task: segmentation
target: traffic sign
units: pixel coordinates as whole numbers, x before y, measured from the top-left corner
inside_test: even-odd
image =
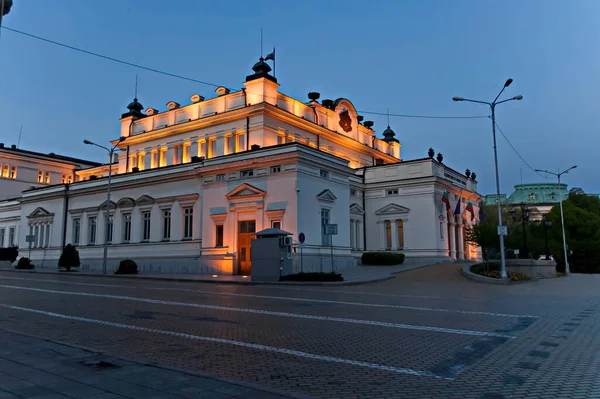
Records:
[[[302,232],[301,232],[298,237],[298,239],[300,243],[304,243],[305,242],[305,238],[306,238],[304,233]]]
[[[507,226],[498,226],[497,230],[498,234],[498,235],[507,236]]]
[[[338,225],[336,224],[326,224],[325,227],[325,235],[337,235],[338,233]]]

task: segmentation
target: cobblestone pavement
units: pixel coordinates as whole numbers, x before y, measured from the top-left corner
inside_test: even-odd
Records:
[[[447,263],[400,273],[395,279],[369,285],[340,287],[237,286],[195,283],[47,275],[0,272],[0,328],[38,336],[149,364],[161,365],[268,388],[289,394],[328,398],[471,398],[475,399],[530,398],[600,398],[600,354],[599,296],[600,276],[575,275],[568,277],[506,286],[484,285],[465,280],[459,273],[460,265]]]

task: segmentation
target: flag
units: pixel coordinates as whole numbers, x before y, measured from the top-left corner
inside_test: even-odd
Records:
[[[460,215],[461,213],[461,206],[462,198],[458,198],[460,199],[457,202],[456,209],[455,207],[454,215]]]
[[[465,211],[469,212],[471,215],[471,221],[473,221],[474,217],[474,209],[472,204],[471,201],[469,201],[465,209]]]
[[[275,61],[275,48],[274,48],[272,53],[267,54],[265,58],[265,60],[271,60]]]
[[[449,198],[449,193],[446,191],[445,190],[442,196],[442,203],[446,204],[446,211],[450,211],[451,209]]]

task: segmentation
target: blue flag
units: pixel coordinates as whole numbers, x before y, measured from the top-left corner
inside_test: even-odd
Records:
[[[461,206],[462,198],[458,200],[454,213],[454,215],[460,215],[461,213]]]

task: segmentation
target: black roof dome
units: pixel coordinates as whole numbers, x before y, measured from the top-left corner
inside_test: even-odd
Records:
[[[389,143],[390,142],[398,142],[398,141],[395,137],[395,132],[391,129],[389,125],[386,128],[383,133],[384,138],[383,140]]]

